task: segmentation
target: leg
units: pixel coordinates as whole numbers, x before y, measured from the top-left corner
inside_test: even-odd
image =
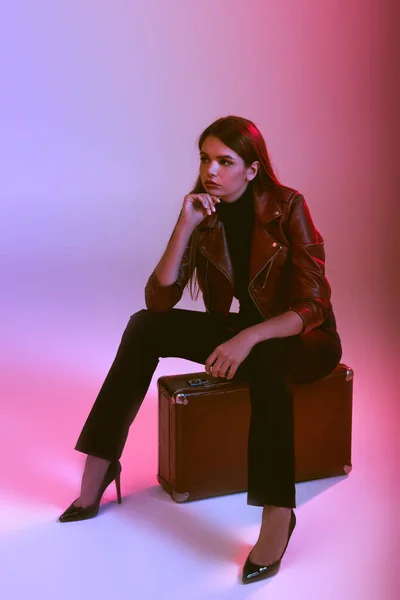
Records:
[[[270,339],[256,345],[243,364],[249,378],[249,389],[252,413],[250,425],[248,445],[249,472],[248,493],[248,504],[259,506],[269,505],[295,507],[295,488],[294,484],[295,468],[294,445],[293,400],[293,383],[304,383],[317,380],[329,374],[339,364],[342,354],[340,342],[333,337],[319,330],[314,330],[304,335]]]
[[[249,382],[249,393],[251,405],[251,416],[248,441],[248,493],[247,504],[257,506],[273,505],[279,507],[295,507],[294,462],[293,394],[289,360],[289,351],[293,338],[274,338],[257,344],[252,350],[246,360],[246,365]]]
[[[220,318],[207,313],[177,309],[164,313],[156,313],[146,310],[139,311],[131,317],[125,330],[114,361],[99,393],[76,444],[76,450],[102,458],[108,461],[120,459],[129,429],[144,399],[160,357],[177,357],[203,363],[216,346],[229,337],[229,333]]]
[[[80,499],[76,500],[76,506],[92,504],[93,500],[110,462],[120,458],[126,441],[130,426],[139,410],[144,399],[160,357],[177,357],[203,363],[216,346],[234,334],[227,330],[226,323],[220,316],[202,312],[174,309],[166,313],[156,313],[146,310],[142,310],[132,316],[124,332],[114,361],[88,417],[74,449],[88,454],[82,483]]]
[[[257,345],[247,358],[248,364],[243,366],[249,371],[250,396],[252,411],[249,435],[248,474],[248,505],[263,506],[262,525],[259,538],[252,552],[252,560],[257,564],[270,564],[279,558],[286,543],[290,517],[290,509],[295,507],[295,467],[294,444],[293,399],[293,383],[313,381],[328,375],[339,363],[342,353],[340,341],[319,330],[314,330],[304,335],[271,339]]]

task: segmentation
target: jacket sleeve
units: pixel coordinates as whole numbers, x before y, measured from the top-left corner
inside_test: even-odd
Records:
[[[166,312],[172,309],[179,301],[188,282],[190,276],[189,269],[189,260],[190,240],[189,240],[181,260],[177,280],[170,285],[166,286],[161,285],[158,279],[154,269],[147,282],[145,288],[145,302],[147,309],[156,312]]]
[[[308,206],[302,194],[297,194],[293,201],[288,220],[287,233],[290,245],[293,277],[292,288],[294,303],[287,309],[298,313],[303,321],[303,328],[299,335],[306,333],[323,323],[326,318],[331,296],[331,288],[325,276],[325,255],[323,238],[315,227]]]

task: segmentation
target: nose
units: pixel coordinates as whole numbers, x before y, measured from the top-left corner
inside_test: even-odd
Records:
[[[214,167],[210,166],[209,170],[208,171],[208,175],[210,179],[216,177],[217,173],[217,169]]]

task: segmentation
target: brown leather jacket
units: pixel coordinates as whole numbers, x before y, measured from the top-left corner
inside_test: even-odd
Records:
[[[304,197],[294,189],[282,185],[254,196],[255,218],[251,252],[249,276],[249,293],[261,316],[266,320],[290,310],[297,312],[303,320],[303,328],[299,335],[308,332],[316,327],[336,333],[336,323],[330,299],[331,289],[325,274],[325,255],[323,238],[315,227]],[[228,316],[234,293],[233,274],[224,228],[217,213],[213,213],[205,218],[199,226],[199,240],[196,262],[199,285],[207,312],[216,312]],[[145,287],[145,301],[147,309],[157,312],[165,312],[174,307],[180,299],[189,278],[188,265],[188,244],[182,258],[177,281],[169,286],[161,286],[153,270]]]

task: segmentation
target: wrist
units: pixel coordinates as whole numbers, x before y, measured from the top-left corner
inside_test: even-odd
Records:
[[[188,221],[183,218],[180,218],[177,223],[177,228],[180,232],[184,233],[188,236],[190,237],[196,227],[196,225],[194,225]]]
[[[246,330],[249,337],[250,343],[254,346],[262,341],[266,337],[262,337],[260,333],[259,327],[257,325],[253,325]]]

